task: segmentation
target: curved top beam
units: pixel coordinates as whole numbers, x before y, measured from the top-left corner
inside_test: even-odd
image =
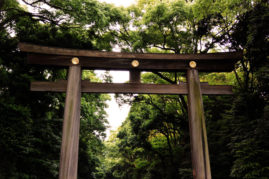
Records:
[[[193,60],[197,63],[197,67],[196,67],[199,71],[212,72],[232,71],[234,69],[234,65],[238,60],[242,59],[242,52],[209,53],[207,54],[174,54],[148,53],[144,54],[138,53],[126,53],[110,52],[63,48],[43,46],[30,44],[26,43],[19,43],[19,49],[24,52],[28,52],[28,62],[31,64],[47,65],[62,66],[68,66],[72,65],[71,60],[72,57],[78,57],[82,67],[92,69],[124,70],[128,70],[133,69],[149,71],[186,71],[189,67],[189,62]],[[139,63],[139,65],[135,67],[132,66],[132,61],[136,59]]]

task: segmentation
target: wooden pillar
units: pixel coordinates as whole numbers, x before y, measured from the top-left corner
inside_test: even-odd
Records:
[[[141,76],[141,72],[138,70],[130,70],[129,73],[130,77],[128,78],[130,79],[129,82],[132,83],[140,83]]]
[[[207,139],[205,120],[204,113],[202,97],[200,84],[198,72],[196,69],[190,69],[187,71],[188,89],[188,100],[189,120],[190,134],[191,146],[193,173],[194,179],[211,179],[211,173],[209,155]]]
[[[81,90],[81,65],[74,65],[69,67],[69,70],[67,86],[65,106],[63,126],[62,143],[61,147],[60,170],[59,175],[59,179],[77,179],[78,158],[79,140],[80,116],[80,112]]]

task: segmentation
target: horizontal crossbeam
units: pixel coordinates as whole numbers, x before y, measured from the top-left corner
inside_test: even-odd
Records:
[[[35,45],[31,44],[23,43],[19,43],[19,49],[24,52],[28,52],[28,63],[33,64],[43,65],[64,66],[66,67],[72,65],[71,60],[74,56],[79,58],[79,63],[83,68],[92,69],[121,70],[131,70],[133,69],[145,71],[186,71],[189,67],[189,62],[194,60],[197,64],[196,69],[200,71],[209,72],[226,72],[234,70],[234,65],[238,60],[242,59],[242,52],[213,53],[203,54],[164,54],[148,53],[144,54],[138,53],[125,53],[109,52],[62,48]],[[138,63],[135,67],[131,64],[135,59]]]
[[[153,84],[131,83],[92,83],[88,81],[82,81],[81,91],[89,93],[122,93],[145,94],[188,94],[187,85],[185,83],[178,85],[174,85],[168,84],[170,85],[160,84]],[[61,92],[65,92],[67,87],[67,81],[63,80],[62,81],[50,82],[31,82],[31,91],[44,91]],[[201,88],[202,94],[207,95],[229,95],[233,94],[232,90],[232,86],[224,85],[209,85],[205,83],[201,83]]]

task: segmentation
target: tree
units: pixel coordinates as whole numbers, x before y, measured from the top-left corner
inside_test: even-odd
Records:
[[[268,43],[268,34],[266,26],[268,19],[268,4],[264,1],[206,1],[202,0],[192,1],[160,1],[156,0],[146,1],[140,0],[137,7],[130,7],[127,11],[131,20],[120,24],[122,28],[116,29],[117,37],[121,43],[123,50],[136,52],[175,53],[201,53],[214,52],[222,50],[228,50],[232,51],[245,49],[246,54],[233,73],[225,75],[221,74],[200,75],[201,79],[213,84],[233,84],[237,89],[234,97],[220,97],[212,96],[204,97],[204,102],[209,140],[209,149],[211,154],[212,174],[213,178],[231,178],[235,177],[244,178],[251,178],[266,177],[268,165],[266,161],[268,148],[268,135],[264,133],[268,127],[267,113],[268,93],[267,69]],[[170,178],[164,173],[172,169],[173,176],[191,176],[189,168],[182,167],[183,163],[191,160],[186,159],[180,161],[168,169],[160,165],[162,160],[170,166],[174,158],[180,160],[180,150],[186,152],[187,143],[180,146],[169,147],[172,137],[163,132],[165,128],[170,134],[170,127],[176,128],[179,134],[176,139],[182,142],[188,132],[186,126],[182,121],[186,120],[184,113],[186,109],[186,101],[184,95],[174,99],[170,96],[146,96],[140,95],[130,100],[132,105],[131,111],[127,120],[123,125],[124,129],[120,129],[118,133],[118,139],[121,143],[118,147],[127,146],[128,151],[123,152],[129,156],[121,156],[120,149],[118,157],[124,159],[132,157],[128,170],[132,172],[128,176],[135,176],[136,171],[135,161],[143,161],[143,168],[140,172],[144,178],[156,178],[153,171],[157,171],[159,178]],[[148,79],[152,83],[170,83],[175,84],[186,81],[182,73],[155,73],[155,75],[144,74],[144,80]],[[142,154],[134,155],[133,151],[138,147],[142,149]],[[153,151],[162,154],[156,157]],[[177,102],[167,103],[173,100]],[[172,109],[182,109],[177,111]]]
[[[265,1],[256,4],[253,8],[239,17],[239,22],[237,25],[233,34],[234,44],[234,48],[243,48],[245,51],[245,58],[241,61],[239,70],[241,71],[242,77],[238,76],[240,86],[239,87],[237,97],[234,102],[232,114],[232,127],[233,131],[230,144],[233,154],[234,159],[232,168],[231,169],[231,176],[242,178],[268,178],[268,142],[268,135],[266,131],[268,130],[268,78],[268,48],[268,36],[269,32],[266,24],[269,22],[268,3]]]
[[[0,128],[1,128],[0,151],[1,161],[0,178],[57,178],[59,167],[60,149],[64,100],[65,95],[61,94],[44,92],[30,92],[29,87],[29,83],[36,80],[45,81],[54,81],[57,79],[66,79],[66,70],[59,70],[58,68],[30,66],[26,64],[26,55],[17,50],[17,43],[20,41],[46,45],[90,49],[105,48],[110,49],[110,45],[105,42],[101,45],[96,40],[98,37],[94,35],[99,29],[86,29],[72,28],[71,24],[66,24],[58,21],[61,16],[66,16],[69,14],[63,14],[57,11],[48,12],[43,9],[37,13],[29,12],[23,8],[22,9],[16,1],[4,1],[1,10],[0,48],[1,52],[0,59],[0,87],[0,105],[1,109]],[[82,101],[81,126],[79,160],[79,178],[95,178],[96,167],[101,164],[97,156],[101,153],[103,147],[102,140],[104,139],[106,126],[105,101],[109,99],[107,95],[82,95]],[[83,72],[83,79],[96,79],[95,74],[91,71]],[[38,8],[40,4],[33,3],[31,6]],[[60,6],[65,9],[66,4]],[[53,6],[56,1],[49,5]],[[48,23],[53,21],[58,23]]]

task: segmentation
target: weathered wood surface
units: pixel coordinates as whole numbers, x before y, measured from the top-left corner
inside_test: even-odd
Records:
[[[62,139],[61,152],[60,164],[59,179],[77,179],[78,158],[79,140],[80,116],[80,111],[81,89],[81,66],[70,66],[69,71],[68,78],[68,82],[66,90],[66,96],[64,116],[63,129]]]
[[[141,72],[137,70],[130,70],[129,75],[130,80],[128,81],[131,83],[140,83],[141,81]]]
[[[117,83],[92,83],[88,81],[82,81],[81,90],[82,92],[95,93],[123,93],[146,94],[188,94],[187,84],[185,83],[178,85],[149,84],[135,83],[123,83],[125,84]],[[64,92],[66,91],[67,81],[63,81],[49,82],[31,82],[31,91],[45,91]],[[232,86],[224,85],[209,85],[206,83],[201,83],[202,94],[207,95],[229,95],[233,94],[232,90]]]
[[[191,147],[192,161],[193,169],[193,173],[194,179],[211,179],[211,173],[209,155],[207,139],[205,121],[203,105],[202,96],[202,86],[200,86],[198,71],[195,69],[191,69],[187,71],[188,87],[188,110],[190,131]]]
[[[234,69],[234,65],[238,60],[242,59],[242,52],[215,53],[201,54],[157,54],[149,53],[145,54],[133,53],[124,53],[108,52],[96,51],[84,50],[49,47],[29,44],[23,43],[19,43],[19,49],[24,52],[28,52],[28,63],[33,64],[43,65],[64,66],[68,66],[72,65],[71,60],[70,62],[71,57],[79,57],[81,66],[84,68],[93,69],[120,70],[130,70],[134,68],[131,64],[134,59],[139,61],[139,66],[135,68],[136,70],[151,71],[186,71],[189,67],[188,63],[192,60],[196,61],[197,65],[197,70],[201,71],[210,72],[220,72],[231,71]]]

